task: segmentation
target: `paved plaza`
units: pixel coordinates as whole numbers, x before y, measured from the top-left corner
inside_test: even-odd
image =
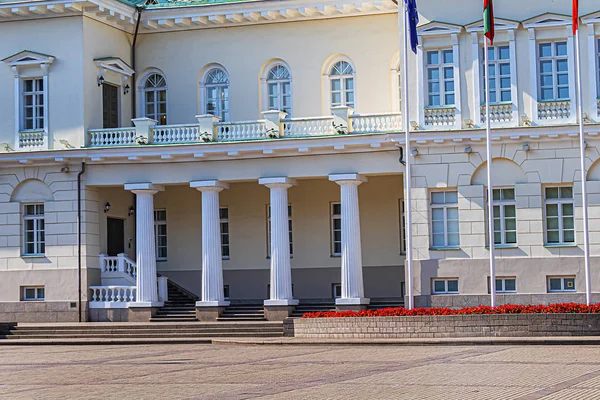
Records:
[[[600,399],[600,346],[455,346],[435,347],[407,346],[235,346],[191,345],[71,346],[0,346],[0,399],[302,399],[417,399],[421,400],[474,399]]]

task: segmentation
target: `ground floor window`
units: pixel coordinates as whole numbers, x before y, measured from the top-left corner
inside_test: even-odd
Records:
[[[38,287],[24,287],[22,288],[23,292],[22,296],[24,301],[44,301],[45,299],[45,288],[42,286]]]
[[[342,234],[341,225],[342,221],[341,216],[341,203],[331,203],[331,252],[332,256],[341,256],[342,242]]]
[[[271,257],[271,208],[269,204],[267,207],[267,257]],[[290,256],[293,256],[293,239],[292,230],[293,232],[292,225],[292,208],[291,203],[288,207],[288,215],[289,237],[289,246]]]
[[[553,276],[548,278],[548,292],[572,292],[576,291],[575,280],[575,276]]]
[[[399,231],[400,235],[400,254],[406,254],[406,220],[405,203],[403,199],[399,199],[399,207],[400,227]]]
[[[230,253],[229,230],[229,215],[227,207],[221,207],[219,211],[220,213],[220,224],[221,240],[221,244],[222,258],[226,260],[230,258]]]
[[[495,282],[496,280],[496,293],[516,293],[516,277],[496,277]],[[490,279],[488,276],[488,293],[491,293],[490,283]]]
[[[455,294],[459,293],[458,284],[458,278],[449,278],[445,279],[432,279],[432,294]]]
[[[44,204],[25,204],[23,210],[23,254],[28,256],[33,255],[43,255],[45,252],[45,229],[44,208]]]
[[[167,259],[167,223],[166,210],[154,210],[154,228],[156,248],[156,256],[157,260],[164,261]]]
[[[334,299],[337,298],[341,298],[342,296],[342,289],[341,284],[335,283],[333,284],[332,285],[332,296]]]
[[[224,297],[225,300],[229,300],[230,296],[230,290],[229,285],[224,285],[223,289]]]

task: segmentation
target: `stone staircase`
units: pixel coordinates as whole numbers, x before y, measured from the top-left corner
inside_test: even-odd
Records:
[[[216,320],[222,322],[247,321],[265,321],[264,311],[264,307],[262,303],[256,303],[252,304],[248,303],[249,304],[232,304],[228,307],[225,310],[221,317]]]
[[[187,322],[196,321],[195,303],[198,299],[198,297],[170,280],[168,282],[168,301],[166,301],[164,307],[157,312],[157,315],[150,319],[151,322]]]
[[[76,324],[72,323],[58,324],[28,324],[11,327],[9,331],[0,335],[0,339],[35,339],[39,340],[48,339],[52,340],[71,339],[178,339],[242,337],[282,337],[284,333],[282,322],[251,322],[203,323],[199,322],[183,323],[150,323],[146,324],[132,323],[86,323]]]
[[[296,318],[301,318],[304,313],[311,312],[320,312],[335,311],[335,303],[332,301],[328,302],[302,302],[297,306],[295,308],[294,312],[289,317]]]

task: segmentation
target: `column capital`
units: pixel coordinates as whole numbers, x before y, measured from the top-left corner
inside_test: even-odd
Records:
[[[344,174],[333,174],[329,175],[329,180],[338,183],[339,185],[348,184],[352,184],[357,186],[364,182],[368,181],[367,177],[359,174],[353,173],[348,173]]]
[[[208,191],[219,192],[229,188],[229,184],[216,180],[208,180],[204,181],[194,181],[190,182],[190,187],[196,189],[201,192],[210,192]]]
[[[259,178],[259,184],[264,185],[269,188],[289,188],[297,184],[296,180],[291,178],[285,177],[270,177],[266,178]]]
[[[125,184],[124,187],[125,190],[130,191],[136,194],[155,194],[160,191],[164,191],[164,186],[160,185],[155,185],[151,183],[131,183],[129,184]]]

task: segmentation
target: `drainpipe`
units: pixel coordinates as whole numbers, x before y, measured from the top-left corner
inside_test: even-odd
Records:
[[[135,30],[132,44],[131,49],[131,67],[134,72],[132,76],[132,97],[132,119],[135,119],[137,116],[136,99],[137,95],[136,78],[136,55],[135,48],[137,40],[139,30],[139,26],[141,21],[141,15],[144,9],[143,5],[136,6],[137,14],[137,18]]]
[[[81,169],[77,176],[77,236],[78,258],[78,321],[82,323],[82,288],[81,290],[82,282],[82,242],[81,215],[81,178],[85,171],[85,162],[81,162]]]

